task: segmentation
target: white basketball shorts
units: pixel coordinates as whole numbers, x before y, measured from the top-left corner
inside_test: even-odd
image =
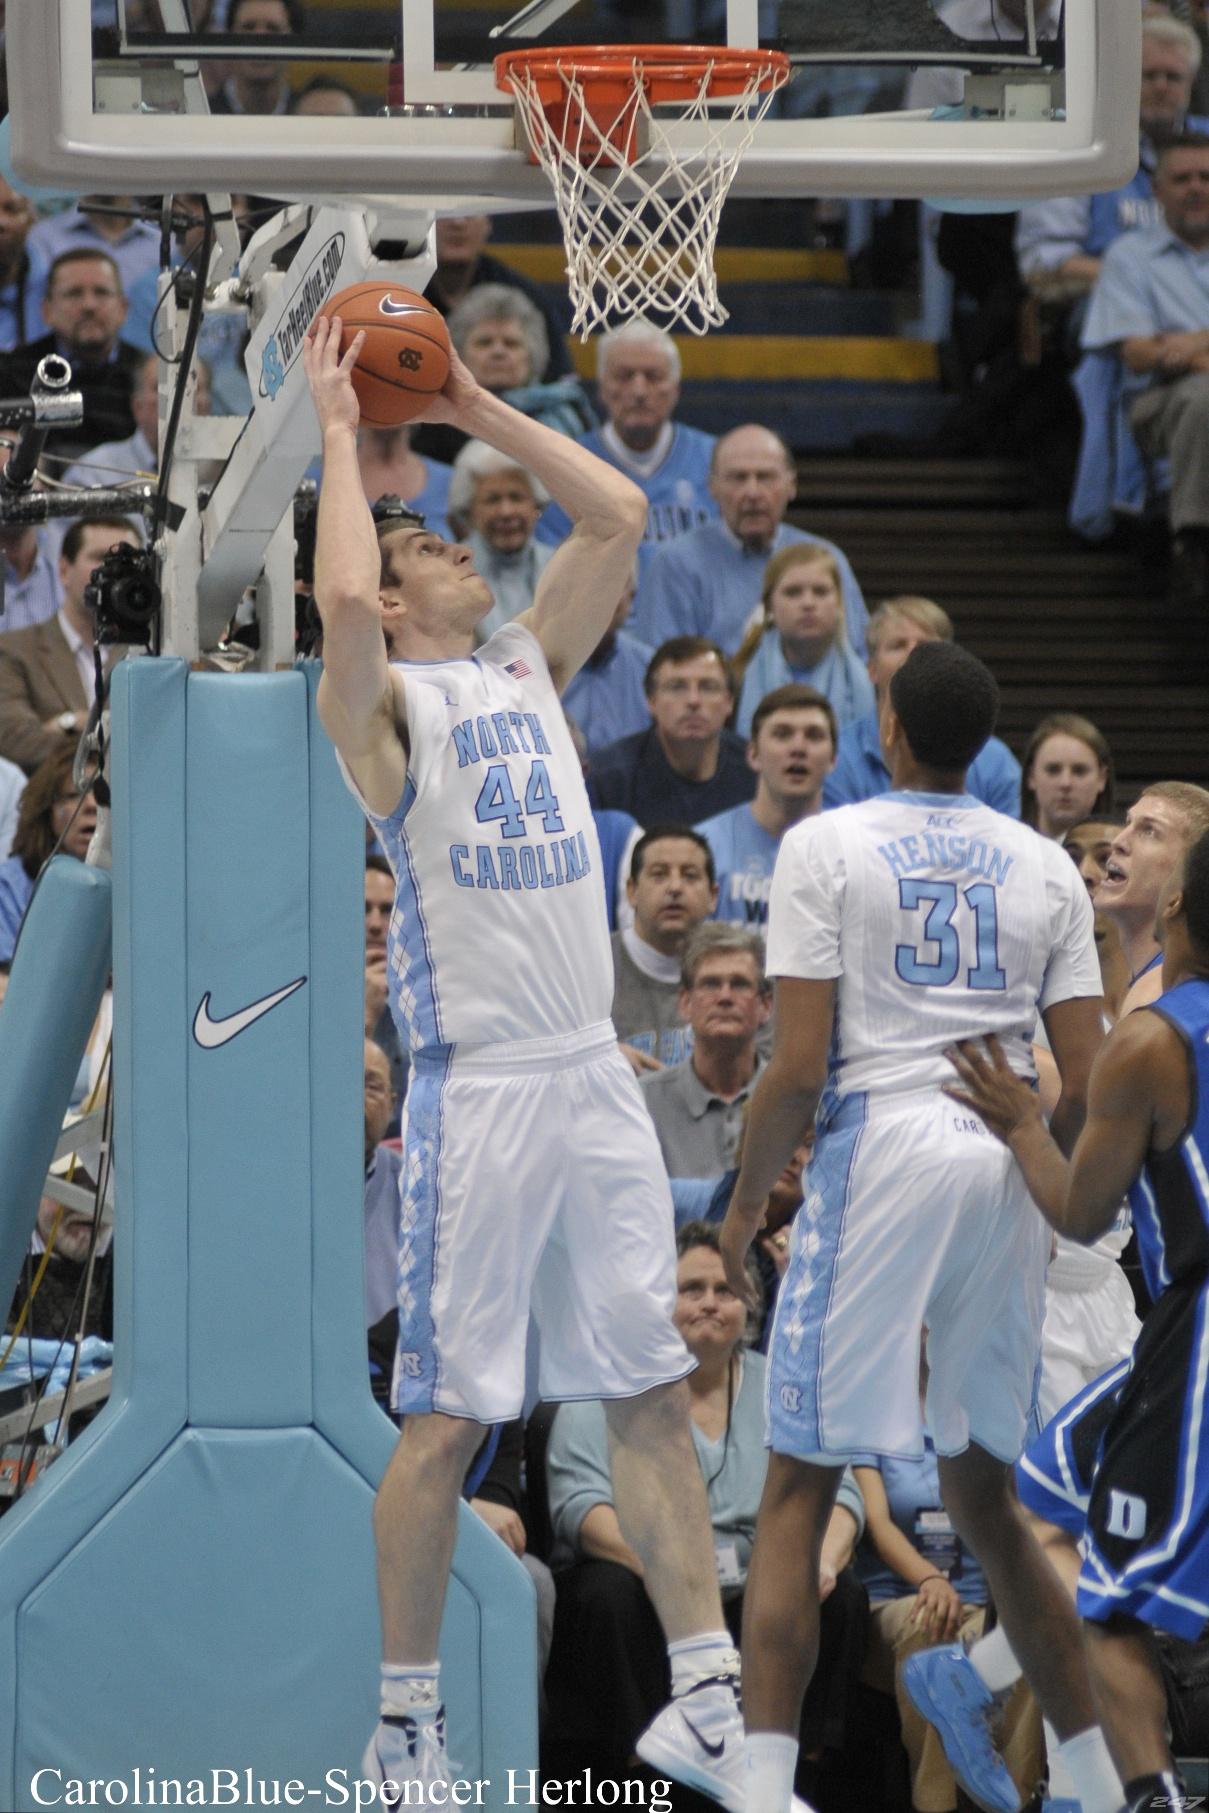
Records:
[[[1048,1286],[1042,1338],[1042,1367],[1039,1390],[1039,1414],[1045,1424],[1081,1391],[1130,1354],[1141,1328],[1128,1279],[1117,1262],[1106,1259],[1098,1268],[1098,1275],[1083,1288]]]
[[[631,1069],[620,1053],[610,1021],[569,1036],[504,1044],[444,1047],[416,1054],[405,1107],[398,1301],[399,1333],[392,1398],[397,1413],[436,1411],[491,1423],[517,1417],[524,1398],[526,1337],[531,1310],[541,1334],[539,1388],[544,1399],[627,1397],[686,1375],[694,1365],[671,1319],[676,1297],[673,1208],[660,1149]]]
[[[928,1328],[927,1423],[938,1453],[953,1456],[972,1441],[1007,1463],[1017,1459],[1031,1426],[1050,1234],[1011,1155],[969,1112],[933,1089],[880,1097],[861,1094],[844,1097],[818,1137],[791,1240],[790,1265],[780,1290],[769,1351],[769,1444],[776,1452],[833,1465],[863,1450],[912,1458],[923,1448],[919,1393],[921,1330]]]

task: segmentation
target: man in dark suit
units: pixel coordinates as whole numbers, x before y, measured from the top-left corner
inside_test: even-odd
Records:
[[[61,746],[65,736],[78,737],[84,726],[94,698],[93,616],[83,598],[93,571],[116,542],[142,546],[138,530],[121,516],[73,522],[64,539],[58,567],[64,602],[55,617],[31,627],[0,635],[0,753],[30,773]]]
[[[46,453],[74,461],[101,443],[124,439],[135,431],[130,394],[146,352],[120,339],[127,304],[117,266],[110,256],[92,247],[81,248],[61,254],[51,265],[41,311],[50,332],[0,356],[0,396],[13,397],[28,393],[39,361],[49,353],[58,353],[71,363],[74,386],[84,394],[84,421],[78,426],[52,429],[46,439]]]

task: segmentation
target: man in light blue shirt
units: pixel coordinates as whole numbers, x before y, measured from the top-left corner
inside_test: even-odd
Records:
[[[814,688],[792,683],[770,692],[761,700],[753,716],[747,759],[758,778],[755,800],[739,805],[697,825],[713,853],[719,889],[714,918],[752,926],[767,925],[768,902],[777,853],[787,828],[822,809],[824,781],[835,765],[838,735],[835,711],[826,697]]]
[[[45,286],[46,267],[40,256],[31,257],[28,250],[28,237],[36,217],[29,198],[15,189],[0,175],[0,351],[7,351],[21,342],[38,337],[43,327],[40,305]]]
[[[50,526],[25,525],[0,528],[0,553],[3,559],[2,588],[0,592],[0,632],[28,628],[47,621],[56,614],[62,601],[62,590],[57,571],[57,541],[52,537]],[[16,441],[14,431],[0,438],[0,471],[7,464]]]
[[[650,727],[650,714],[644,680],[654,651],[628,632],[625,626],[633,603],[634,581],[627,585],[607,633],[562,694],[565,712],[582,730],[589,754]]]
[[[117,210],[135,212],[144,204],[130,196],[88,196],[61,212],[44,218],[31,228],[25,244],[32,266],[44,276],[61,253],[95,249],[114,261],[120,276],[123,293],[127,295],[139,279],[158,270],[160,233],[149,221],[123,218]]]
[[[790,450],[776,433],[757,425],[744,425],[721,437],[714,448],[709,487],[722,515],[719,521],[706,523],[657,549],[642,578],[634,614],[634,632],[655,647],[675,637],[693,635],[717,642],[729,655],[738,647],[751,616],[760,605],[764,570],[770,556],[792,541],[815,541],[836,560],[840,576],[849,643],[862,656],[865,652],[868,614],[859,584],[845,555],[836,546],[788,525],[783,518],[796,492],[796,470]]]
[[[642,573],[657,546],[717,517],[719,508],[710,489],[710,464],[716,437],[672,419],[680,396],[680,354],[672,337],[647,321],[634,320],[601,336],[597,344],[596,390],[607,421],[578,439],[593,452],[625,473],[645,492],[649,504],[645,538],[638,558]],[[559,542],[571,531],[570,519],[554,504],[545,512],[539,532],[546,539]]]
[[[890,778],[879,736],[879,712],[893,676],[916,645],[926,641],[955,639],[953,624],[947,613],[933,601],[918,597],[896,597],[879,606],[869,623],[869,669],[879,708],[841,730],[836,765],[823,784],[824,808],[873,798],[889,790]],[[967,770],[966,791],[998,811],[1020,817],[1021,766],[1004,743],[991,736]]]
[[[1172,581],[1202,602],[1209,598],[1209,137],[1190,135],[1162,150],[1155,176],[1155,191],[1164,211],[1165,225],[1119,238],[1108,250],[1082,335],[1085,349],[1116,351],[1122,361],[1132,433],[1146,458],[1169,458],[1171,481],[1169,519],[1176,540],[1177,568]]]
[[[1177,19],[1157,15],[1143,21],[1139,167],[1130,181],[1112,192],[1029,202],[1019,211],[1015,233],[1015,247],[1021,276],[1035,285],[1056,277],[1072,290],[1082,283],[1089,291],[1098,276],[1106,249],[1122,234],[1162,224],[1161,208],[1153,192],[1153,176],[1159,149],[1188,130],[1204,130],[1203,121],[1188,116],[1193,83],[1201,62],[1201,46],[1194,30]]]

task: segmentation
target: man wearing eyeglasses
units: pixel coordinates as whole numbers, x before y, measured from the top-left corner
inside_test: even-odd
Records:
[[[736,1165],[744,1111],[761,1065],[756,1040],[772,1011],[771,989],[764,971],[763,943],[759,933],[722,921],[700,926],[689,939],[683,954],[679,1008],[693,1035],[692,1052],[683,1062],[641,1078],[644,1100],[653,1121],[669,1177],[715,1178]]]
[[[607,746],[593,757],[588,778],[593,807],[626,811],[645,828],[657,823],[695,824],[753,798],[757,778],[747,764],[745,741],[724,727],[733,707],[733,683],[721,648],[705,638],[684,635],[661,644],[646,670],[644,688],[652,726]]]

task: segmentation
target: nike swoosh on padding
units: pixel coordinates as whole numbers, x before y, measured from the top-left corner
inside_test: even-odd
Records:
[[[682,1714],[686,1726],[700,1745],[703,1751],[712,1758],[717,1759],[723,1755],[726,1746],[725,1739],[717,1743],[710,1743],[689,1719],[686,1714]]]
[[[302,976],[290,984],[230,1015],[219,1019],[212,1018],[209,1011],[211,995],[207,990],[197,1009],[193,1024],[193,1035],[198,1044],[208,1050],[216,1049],[228,1043],[306,983],[308,977]]]
[[[381,299],[379,305],[379,309],[381,313],[392,316],[411,314],[428,314],[433,311],[427,307],[411,304],[396,302],[388,296]]]

